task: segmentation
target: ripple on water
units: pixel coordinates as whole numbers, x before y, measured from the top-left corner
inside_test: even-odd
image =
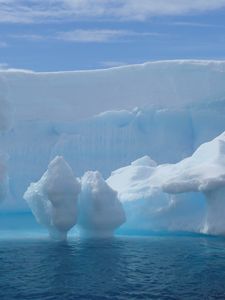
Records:
[[[163,236],[161,237],[143,237],[139,238],[131,237],[121,237],[105,240],[83,240],[76,239],[61,243],[51,242],[47,240],[29,239],[0,240],[0,300],[24,300],[38,300],[111,299],[200,299],[225,299],[225,240],[220,238],[204,237],[191,237]]]

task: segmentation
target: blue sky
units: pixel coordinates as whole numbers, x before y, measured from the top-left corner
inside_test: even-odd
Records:
[[[204,59],[225,59],[225,0],[118,0],[4,0],[0,0],[0,68],[10,68],[29,69],[37,71],[47,71],[70,70],[103,68],[125,64],[140,63],[146,61],[165,59],[189,58]]]

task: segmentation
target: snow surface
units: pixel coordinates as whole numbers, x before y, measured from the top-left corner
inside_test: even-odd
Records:
[[[96,172],[90,171],[84,174],[81,181],[82,190],[79,199],[79,214],[78,223],[80,230],[80,235],[88,237],[107,237],[112,236],[115,229],[116,229],[125,222],[125,214],[121,202],[118,200],[117,193],[111,188],[108,185],[104,180],[99,172],[95,171]]]
[[[38,223],[44,225],[49,231],[51,237],[61,240],[66,238],[67,232],[77,223],[77,205],[78,195],[80,192],[80,183],[75,177],[72,170],[62,157],[56,157],[49,165],[47,170],[39,181],[31,184],[24,195],[24,197],[31,209]]]

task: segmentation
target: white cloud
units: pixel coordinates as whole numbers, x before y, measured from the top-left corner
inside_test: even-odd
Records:
[[[45,22],[61,20],[68,20],[88,18],[110,18],[135,20],[144,20],[153,16],[172,15],[183,15],[195,12],[201,13],[202,12],[219,9],[225,7],[225,0],[144,0],[28,0],[0,0],[0,22],[24,23],[39,22]]]

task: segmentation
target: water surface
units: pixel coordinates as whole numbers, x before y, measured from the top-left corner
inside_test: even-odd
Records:
[[[200,299],[225,299],[225,239],[200,236],[175,236],[121,237],[105,240],[88,240],[70,239],[65,243],[52,242],[44,238],[20,238],[9,239],[5,238],[0,240],[0,300],[27,299],[49,300],[96,299]]]

